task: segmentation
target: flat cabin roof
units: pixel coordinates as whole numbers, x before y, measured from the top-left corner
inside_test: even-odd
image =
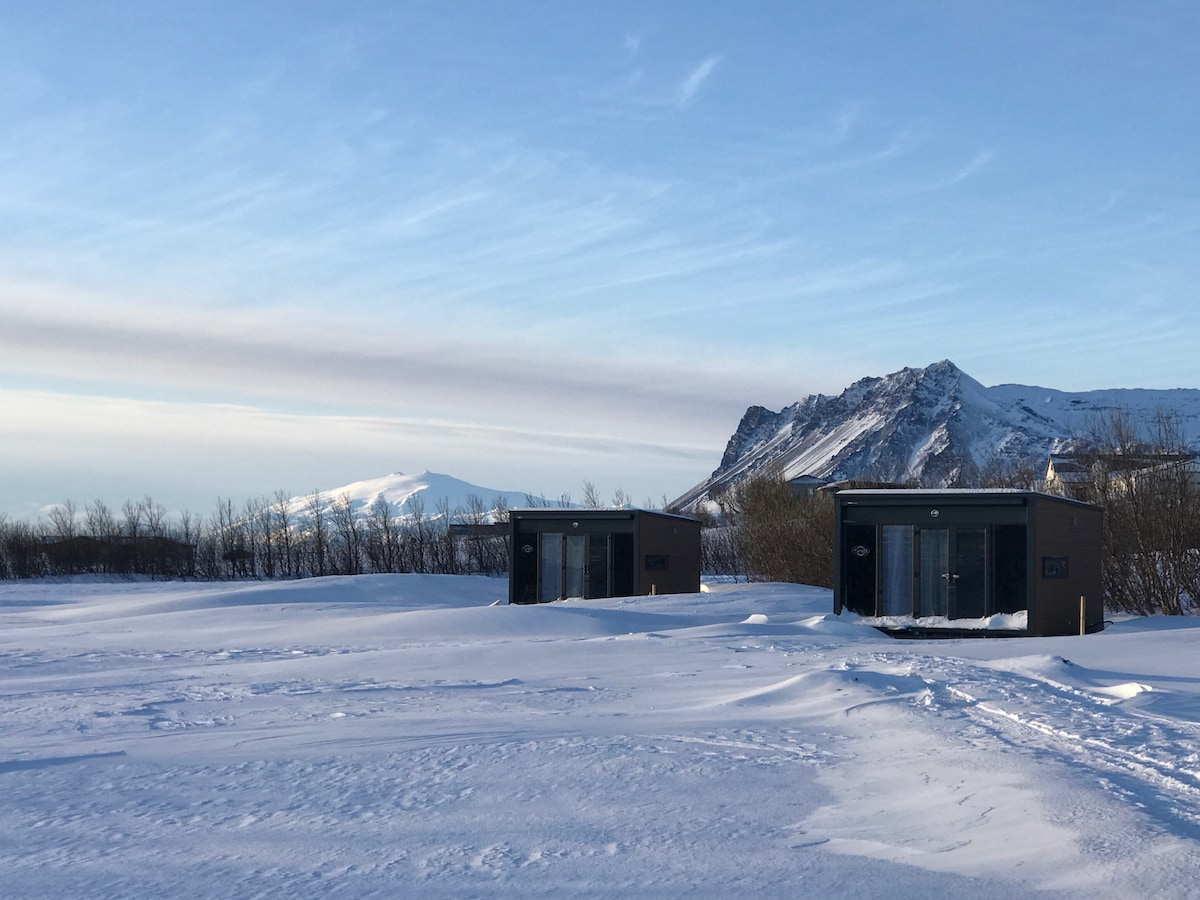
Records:
[[[678,514],[635,508],[609,509],[571,508],[526,508],[526,509],[509,509],[510,517],[557,519],[615,519],[619,520],[630,519],[640,516],[650,516],[688,522],[699,522],[695,518]]]
[[[910,502],[926,502],[935,499],[943,503],[967,503],[983,500],[999,504],[1007,503],[1018,504],[1030,498],[1088,508],[1096,508],[1094,504],[1054,494],[1018,488],[984,488],[974,489],[966,488],[918,489],[849,489],[837,492],[834,497],[854,500],[885,500],[899,503]]]

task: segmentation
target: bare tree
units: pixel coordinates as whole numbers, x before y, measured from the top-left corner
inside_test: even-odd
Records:
[[[147,494],[140,503],[143,521],[145,525],[146,533],[152,537],[158,538],[165,536],[165,523],[167,511],[163,505],[154,501],[151,496]]]
[[[41,539],[33,527],[23,522],[9,522],[6,516],[0,516],[0,578],[28,578],[39,577],[46,574],[46,560]]]
[[[1037,488],[1041,480],[1040,460],[1032,459],[1016,459],[994,455],[983,463],[978,470],[978,486],[986,488],[1010,488],[1028,490],[1033,490]]]
[[[73,501],[67,500],[62,504],[54,506],[48,511],[49,523],[45,538],[48,544],[52,544],[54,564],[64,574],[76,574],[86,570],[87,560],[83,558],[77,537],[78,529],[77,514]]]
[[[498,527],[499,539],[491,543],[491,561],[489,565],[490,572],[499,575],[505,574],[508,570],[511,548],[511,532],[509,527]],[[503,495],[497,495],[492,502],[493,507],[491,515],[493,523],[498,526],[508,526],[511,521],[511,511],[506,500]]]
[[[98,499],[85,507],[85,528],[95,543],[96,553],[94,562],[95,570],[106,573],[111,571],[111,551],[113,542],[119,534],[119,526],[115,517],[107,505]]]
[[[1127,410],[1115,409],[1093,421],[1082,443],[1087,448],[1079,454],[1092,476],[1086,497],[1104,507],[1103,573],[1106,604],[1111,608],[1139,614],[1180,614],[1196,612],[1200,596],[1200,492],[1196,462],[1186,445],[1183,426],[1177,413],[1159,409],[1148,421],[1140,421]]]
[[[330,504],[329,514],[337,544],[338,570],[341,574],[356,575],[362,572],[363,527],[354,510],[352,500],[348,493],[343,493]]]
[[[135,540],[142,535],[142,507],[139,502],[126,500],[122,506],[123,526],[122,530],[129,539]]]
[[[164,506],[155,501],[147,494],[138,503],[141,537],[134,537],[138,565],[142,573],[158,577],[172,574],[173,562],[169,557],[165,523],[167,512]]]
[[[90,536],[99,541],[107,541],[117,535],[119,529],[116,519],[107,505],[102,500],[98,499],[85,507],[85,526]]]
[[[583,494],[582,503],[583,507],[590,509],[598,509],[603,506],[597,487],[593,482],[585,480],[583,484]]]
[[[465,533],[461,542],[467,558],[466,565],[468,573],[490,574],[488,544],[491,538],[490,529],[490,512],[481,496],[472,493],[467,496],[465,509],[461,510],[458,517]]]
[[[510,514],[511,511],[504,495],[497,494],[492,503],[492,509],[491,513],[493,522],[497,524],[505,524],[509,523],[511,519]]]
[[[272,542],[276,554],[278,571],[285,577],[289,578],[295,576],[297,569],[297,562],[295,558],[295,539],[291,514],[290,494],[281,489],[275,492],[273,508],[273,525],[276,535]]]
[[[430,546],[433,554],[432,571],[439,574],[457,574],[459,570],[454,544],[449,532],[449,526],[452,516],[448,498],[443,497],[438,500],[434,521],[438,524]]]
[[[202,526],[199,516],[187,510],[183,510],[179,516],[178,523],[174,531],[174,538],[182,544],[187,555],[180,575],[193,576],[197,575],[197,558],[200,543]]]
[[[744,480],[726,500],[735,527],[734,536],[737,546],[737,555],[744,564],[748,580],[793,582],[828,587],[833,585],[833,505],[830,496],[819,494],[809,497],[796,496],[784,478],[779,473],[764,473]]]
[[[61,504],[54,506],[47,512],[54,535],[61,540],[71,540],[76,536],[78,527],[76,507],[70,499]]]
[[[275,535],[273,507],[265,497],[247,499],[244,504],[242,515],[246,549],[249,553],[250,574],[256,577],[263,576],[272,579],[275,575],[275,555],[273,545]]]
[[[314,490],[308,498],[305,508],[307,519],[307,537],[310,548],[309,570],[312,575],[323,576],[328,574],[329,534],[322,494],[319,490]]]
[[[249,572],[249,563],[252,556],[247,546],[244,520],[235,516],[231,499],[218,497],[212,518],[212,528],[218,553],[223,566],[225,577],[232,580],[241,577],[245,577]]]
[[[702,571],[706,574],[739,577],[746,577],[746,567],[741,558],[736,525],[721,518],[708,516],[702,512],[698,512],[694,515],[702,521],[701,536],[701,561]]]
[[[407,518],[406,530],[407,534],[406,549],[409,563],[408,567],[412,572],[423,573],[428,572],[428,544],[431,537],[430,527],[425,514],[425,505],[423,496],[419,493],[414,493],[406,499],[404,506]]]
[[[7,514],[0,513],[0,580],[14,579],[18,577],[9,552],[9,542],[13,526],[9,523]]]
[[[403,561],[401,541],[401,530],[392,509],[392,504],[382,496],[378,496],[369,509],[366,522],[367,532],[367,554],[372,571],[389,573],[403,571]]]

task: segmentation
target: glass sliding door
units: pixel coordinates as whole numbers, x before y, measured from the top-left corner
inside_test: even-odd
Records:
[[[592,534],[588,539],[587,598],[603,598],[611,596],[610,585],[610,552],[609,547],[610,539],[609,535],[600,535]]]
[[[954,531],[954,574],[951,580],[952,596],[952,616],[957,619],[969,619],[982,618],[987,615],[987,529],[983,527],[959,527]]]
[[[881,553],[879,577],[879,616],[907,616],[913,614],[913,527],[909,525],[881,525],[880,532]]]
[[[952,576],[949,570],[949,529],[934,529],[924,528],[919,531],[920,546],[919,551],[919,595],[915,616],[920,617],[934,616],[949,617],[949,589]]]
[[[843,533],[842,554],[843,593],[845,606],[864,615],[932,617],[951,619],[979,619],[996,611],[996,582],[1004,587],[1000,592],[1006,604],[1024,606],[1020,566],[1011,575],[1006,571],[993,573],[993,525],[969,524],[940,527],[892,523],[875,525],[847,525]],[[1010,526],[1008,531],[997,529],[996,544],[1007,550],[1022,550],[1025,526]],[[872,564],[874,545],[876,539],[878,560]]]
[[[1025,525],[999,525],[994,527],[994,581],[990,613],[1015,613],[1027,609],[1027,534]]]
[[[569,598],[584,598],[584,593],[586,562],[586,547],[587,537],[583,535],[567,535],[566,541],[564,573],[563,596]]]
[[[541,533],[539,543],[538,602],[549,602],[560,599],[563,595],[563,533]]]

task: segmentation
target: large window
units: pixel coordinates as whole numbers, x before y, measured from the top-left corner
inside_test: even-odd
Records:
[[[951,575],[949,568],[949,530],[942,528],[937,529],[920,529],[920,570],[919,577],[920,589],[918,606],[915,612],[916,617],[938,616],[943,617],[949,616],[949,587]]]
[[[984,618],[997,613],[1013,613],[1027,609],[1027,527],[1023,524],[965,523],[933,528],[923,524],[885,524],[845,523],[842,542],[842,602],[845,607],[866,616],[942,617],[955,620]]]
[[[913,568],[913,528],[909,525],[883,525],[881,529],[880,596],[880,615],[906,616],[912,614]]]
[[[563,533],[542,533],[539,542],[539,602],[550,602],[562,598],[563,550]]]
[[[564,587],[563,596],[570,598],[582,598],[584,594],[586,535],[567,535],[566,540],[566,556],[564,570]]]

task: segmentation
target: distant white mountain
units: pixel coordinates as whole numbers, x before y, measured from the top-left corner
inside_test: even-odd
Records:
[[[411,518],[419,506],[423,519],[436,518],[448,510],[451,516],[481,507],[491,517],[500,501],[508,508],[523,508],[530,505],[530,495],[524,492],[504,491],[475,485],[448,475],[425,471],[418,475],[395,473],[379,478],[361,481],[319,492],[321,506],[324,510],[346,498],[355,514],[363,517],[380,499],[389,505],[393,516],[403,520]],[[288,503],[289,514],[301,517],[308,512],[313,500],[313,494],[293,497]]]
[[[864,478],[942,486],[969,479],[993,460],[1020,462],[1046,458],[1049,453],[1082,434],[1097,415],[1120,407],[1138,418],[1164,408],[1178,417],[1185,438],[1194,443],[1200,438],[1200,389],[1155,390],[1117,389],[1072,393],[1047,388],[1010,384],[986,388],[947,359],[924,368],[906,368],[888,376],[863,378],[837,396],[813,395],[776,413],[756,405],[749,408],[729,441],[719,466],[709,477],[671,504],[671,508],[694,510],[704,500],[755,473],[777,469],[788,479],[806,475],[829,479]]]

